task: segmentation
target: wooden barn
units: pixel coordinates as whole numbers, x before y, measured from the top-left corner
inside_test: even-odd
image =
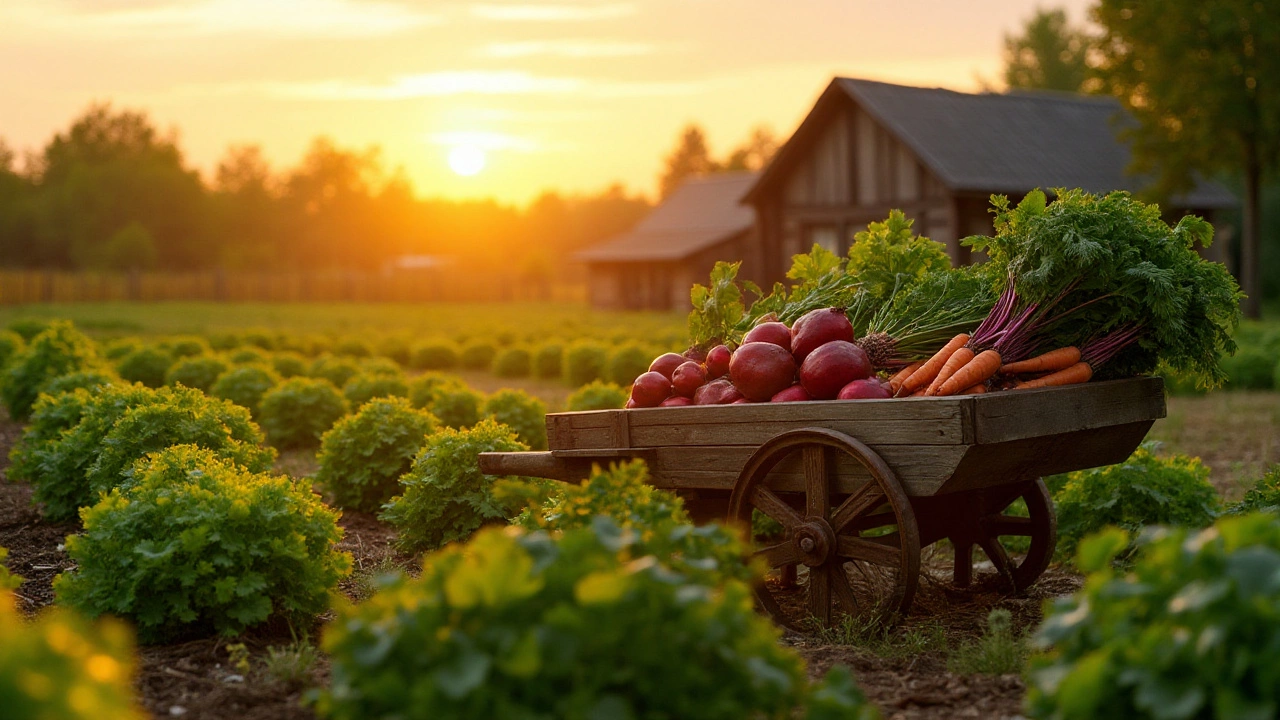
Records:
[[[689,306],[689,290],[695,282],[705,282],[715,262],[722,260],[735,261],[757,255],[754,211],[739,202],[757,179],[758,173],[723,173],[687,180],[630,231],[576,254],[576,259],[587,265],[589,300],[593,306],[602,309],[649,310],[686,310]],[[744,265],[743,273],[757,272]]]
[[[846,252],[854,233],[898,207],[915,220],[915,231],[945,244],[955,263],[968,263],[970,252],[957,241],[969,235],[993,232],[988,196],[997,192],[1018,199],[1033,188],[1079,187],[1096,192],[1142,189],[1139,180],[1126,173],[1131,152],[1116,136],[1125,116],[1115,99],[1059,93],[966,94],[942,89],[911,87],[838,77],[832,81],[803,122],[746,194],[743,201],[755,208],[758,225],[752,276],[763,283],[782,279],[793,254],[807,251],[816,243],[838,253]],[[1165,206],[1171,218],[1190,211],[1213,221],[1215,212],[1238,204],[1234,196],[1217,183],[1205,182]],[[1210,249],[1221,260],[1226,241]]]

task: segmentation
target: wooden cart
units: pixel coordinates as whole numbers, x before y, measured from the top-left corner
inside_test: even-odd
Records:
[[[639,457],[648,462],[652,485],[679,493],[697,522],[719,519],[750,525],[756,510],[782,528],[770,539],[756,541],[756,552],[772,571],[758,591],[760,603],[782,624],[796,626],[810,616],[827,625],[837,613],[905,614],[917,589],[922,548],[947,538],[954,547],[953,583],[961,588],[972,583],[975,547],[980,548],[1004,582],[1016,590],[1030,586],[1050,563],[1056,541],[1056,518],[1042,476],[1124,461],[1140,443],[1155,420],[1165,415],[1163,384],[1159,378],[1140,378],[1057,388],[956,397],[728,405],[559,413],[546,416],[550,451],[481,454],[480,467],[486,474],[531,476],[577,481],[589,476],[593,464]]]

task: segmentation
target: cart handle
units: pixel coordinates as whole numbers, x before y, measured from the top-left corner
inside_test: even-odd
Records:
[[[557,457],[550,451],[543,452],[485,452],[479,454],[479,468],[485,475],[513,475],[563,480],[575,479],[580,475],[573,473],[569,463]]]

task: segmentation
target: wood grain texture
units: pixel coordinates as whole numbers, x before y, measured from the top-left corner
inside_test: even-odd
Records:
[[[974,411],[975,439],[978,444],[1000,443],[1034,437],[1039,437],[1158,419],[1165,416],[1166,410],[1162,378],[1154,377],[1092,383],[1074,386],[990,393],[975,399]]]

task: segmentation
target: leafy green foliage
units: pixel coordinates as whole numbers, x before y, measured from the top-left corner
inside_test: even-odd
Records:
[[[1089,70],[1087,55],[1093,43],[1087,31],[1069,25],[1065,11],[1058,8],[1053,10],[1039,9],[1026,23],[1020,36],[1004,35],[1004,77],[1007,87],[1070,92],[1084,92]]]
[[[55,395],[79,389],[83,389],[93,391],[108,385],[125,383],[122,379],[107,367],[96,367],[70,373],[55,378],[44,385],[41,394]]]
[[[426,442],[426,437],[436,431],[438,422],[429,412],[416,409],[404,398],[377,398],[366,403],[355,413],[340,420],[323,435],[317,459],[319,466],[315,479],[340,507],[375,512],[399,491],[399,477],[409,470],[415,457]]]
[[[1028,680],[1027,713],[1034,718],[1088,719],[1153,718],[1180,720],[1195,718],[1271,718],[1280,713],[1280,517],[1267,513],[1220,519],[1214,527],[1198,531],[1185,528],[1163,529],[1142,534],[1133,566],[1120,571],[1112,562],[1132,541],[1125,532],[1113,528],[1080,544],[1077,564],[1090,574],[1081,592],[1054,602],[1035,638],[1043,652],[1032,659]]]
[[[400,335],[382,337],[376,344],[376,354],[380,357],[391,360],[399,366],[408,366],[411,355],[410,342],[408,338]]]
[[[152,388],[158,388],[165,384],[166,375],[174,363],[174,358],[167,350],[154,346],[148,345],[135,350],[122,358],[116,364],[116,370],[121,378],[129,382],[137,382]]]
[[[176,385],[180,384],[186,387],[198,389],[205,392],[209,392],[220,377],[230,369],[230,365],[222,358],[214,355],[200,355],[181,359],[171,366],[165,376],[165,385]]]
[[[283,379],[307,375],[309,371],[309,364],[306,358],[298,353],[290,351],[279,351],[272,354],[271,359],[271,368]]]
[[[0,546],[0,596],[7,590],[18,588],[23,581],[22,577],[11,574],[5,561],[8,555],[8,549]],[[0,602],[7,602],[7,599],[0,598]]]
[[[596,380],[602,379],[609,352],[608,348],[601,343],[589,340],[578,340],[568,345],[563,355],[563,378],[568,385],[575,388]],[[626,381],[629,385],[634,376]]]
[[[142,341],[137,338],[118,338],[108,342],[104,345],[100,347],[100,355],[107,360],[112,361],[117,361],[127,355],[131,352],[143,346]]]
[[[545,417],[547,410],[545,403],[521,390],[503,389],[489,396],[485,401],[481,409],[481,414],[485,417],[489,417],[513,430],[520,441],[535,450],[545,450],[547,446],[546,424]]]
[[[270,352],[259,347],[253,346],[245,346],[230,352],[227,356],[228,361],[233,365],[266,365],[270,363]]]
[[[1144,526],[1160,524],[1200,528],[1212,523],[1218,512],[1218,495],[1209,481],[1209,469],[1196,458],[1179,455],[1164,457],[1156,456],[1157,443],[1143,443],[1125,463],[1069,473],[1062,488],[1054,494],[1058,523],[1058,555],[1071,558],[1084,537],[1107,526],[1117,526],[1130,531],[1140,531]]]
[[[498,349],[494,343],[486,341],[471,341],[462,347],[459,356],[459,362],[462,369],[479,370],[487,370],[491,368]]]
[[[357,408],[369,401],[376,398],[396,397],[407,398],[409,393],[408,384],[402,375],[394,374],[377,374],[364,372],[351,378],[343,388],[343,393],[352,408]]]
[[[647,371],[654,358],[658,353],[649,348],[636,343],[626,343],[614,347],[609,354],[603,369],[602,379],[617,385],[630,386],[639,375]]]
[[[441,387],[437,392],[429,407],[430,411],[444,426],[455,429],[470,428],[481,419],[480,408],[484,401],[484,396],[463,385]]]
[[[84,533],[67,539],[67,551],[77,568],[54,579],[57,601],[93,617],[111,613],[134,621],[141,640],[148,643],[210,632],[232,637],[275,616],[306,624],[328,608],[330,593],[350,569],[350,556],[333,550],[341,535],[334,513],[304,483],[287,477],[253,473],[202,448],[179,444],[138,461],[129,486],[115,489],[83,514]]]
[[[493,492],[496,479],[481,474],[476,459],[481,452],[511,452],[529,450],[510,429],[486,418],[467,430],[444,429],[429,437],[410,469],[400,480],[402,492],[387,504],[380,518],[396,527],[399,532],[398,543],[403,549],[416,552],[433,549],[468,537],[484,524],[504,521],[514,514]]]
[[[38,395],[49,382],[59,376],[96,367],[101,362],[92,341],[76,330],[70,322],[54,321],[49,327],[31,340],[28,346],[12,358],[0,377],[0,396],[13,419],[22,421],[27,418]]]
[[[792,257],[792,264],[786,274],[787,278],[796,281],[801,286],[818,284],[829,275],[843,270],[843,260],[833,252],[815,243],[808,254],[797,254]]]
[[[1265,511],[1280,514],[1280,465],[1274,465],[1253,487],[1248,490],[1240,501],[1229,508],[1228,513],[1233,514],[1243,514],[1252,512]]]
[[[1266,390],[1272,389],[1274,385],[1274,372],[1277,356],[1257,347],[1243,347],[1231,357],[1223,358],[1222,365],[1227,385],[1231,389]]]
[[[742,263],[717,262],[711,271],[709,285],[696,284],[692,287],[690,297],[693,308],[688,317],[688,331],[690,342],[696,346],[709,348],[721,343],[738,342],[742,336],[738,326],[746,314],[741,290],[735,280]]]
[[[434,402],[440,393],[448,389],[461,388],[466,388],[465,382],[455,375],[438,372],[425,372],[409,382],[409,398],[414,407],[421,409],[429,408]]]
[[[10,477],[30,482],[34,487],[33,500],[43,504],[43,515],[54,522],[73,519],[81,507],[92,505],[97,496],[88,479],[88,473],[102,451],[104,440],[115,424],[129,409],[155,401],[156,391],[135,384],[106,386],[95,392],[81,390],[49,397],[37,403],[38,418],[34,415],[22,442],[11,454]]]
[[[178,336],[167,338],[160,343],[160,347],[166,350],[176,359],[189,358],[212,354],[212,348],[203,337],[189,336]]]
[[[259,419],[271,443],[277,447],[313,447],[319,444],[321,436],[340,418],[348,412],[347,402],[339,390],[329,381],[322,379],[295,377],[279,384],[265,394],[260,403]]]
[[[22,336],[10,330],[0,331],[0,368],[9,362],[8,361],[25,348],[26,342]]]
[[[957,334],[974,330],[990,312],[996,301],[996,280],[988,263],[930,272],[922,276],[900,275],[908,284],[897,287],[885,302],[868,292],[858,291],[846,311],[861,343],[876,367],[896,367],[930,357]],[[867,341],[867,336],[884,338],[883,351]]]
[[[361,372],[360,366],[352,360],[327,354],[321,356],[314,361],[309,372],[310,377],[327,380],[337,388],[342,388],[353,377]]]
[[[1029,651],[1023,639],[1013,633],[1011,612],[1002,608],[995,608],[988,615],[986,632],[976,641],[961,646],[948,660],[948,670],[958,674],[983,674],[992,675],[1021,674]]]
[[[493,375],[504,378],[519,378],[528,377],[531,373],[532,357],[528,348],[516,346],[503,349],[495,356],[492,367]]]
[[[557,342],[541,344],[534,351],[532,359],[532,375],[537,378],[546,379],[560,378],[563,373],[563,366],[564,348],[562,344]]]
[[[793,650],[778,645],[778,631],[753,609],[749,586],[735,581],[718,587],[672,570],[635,547],[635,536],[602,518],[588,527],[566,532],[554,542],[543,534],[486,529],[465,546],[448,548],[426,557],[420,579],[393,578],[369,602],[342,609],[325,635],[323,647],[333,658],[333,683],[317,708],[323,716],[342,719],[400,716],[446,718],[618,718],[783,719],[806,700],[803,664]]]
[[[458,358],[459,352],[456,344],[447,340],[437,339],[419,343],[413,347],[409,362],[409,366],[416,369],[431,370],[444,370],[456,368],[458,364]]]
[[[579,411],[613,409],[619,409],[623,408],[628,397],[627,392],[623,387],[597,380],[579,388],[569,395],[566,401],[567,411]]]
[[[891,210],[886,222],[871,222],[867,229],[856,234],[849,250],[845,274],[857,279],[864,289],[880,303],[887,301],[898,288],[909,286],[929,273],[947,271],[951,266],[950,260],[942,244],[912,233],[913,220],[907,219],[901,210]]]
[[[99,720],[105,718],[124,720],[142,720],[145,716],[135,702],[131,685],[134,662],[132,633],[124,623],[108,617],[91,624],[73,612],[55,608],[42,612],[38,618],[28,622],[17,611],[11,594],[0,587],[0,707],[4,707],[5,717],[17,720]]]
[[[42,333],[49,329],[55,321],[47,320],[36,318],[19,318],[10,322],[6,329],[19,335],[25,342],[29,342]]]
[[[343,357],[368,358],[373,355],[373,347],[365,340],[355,337],[345,337],[334,344],[333,349],[334,354]]]
[[[253,417],[259,417],[262,398],[271,390],[283,381],[268,365],[242,365],[232,368],[219,376],[208,392],[215,397],[222,398],[248,410]]]

